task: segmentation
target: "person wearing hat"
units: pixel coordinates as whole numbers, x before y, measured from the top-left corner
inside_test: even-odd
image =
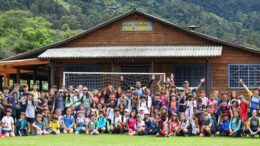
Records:
[[[212,132],[212,128],[213,122],[211,118],[210,118],[208,113],[206,112],[205,111],[202,115],[203,118],[202,121],[200,136],[204,136],[208,135],[206,136],[211,136]]]
[[[152,114],[159,113],[159,111],[163,105],[162,106],[162,102],[160,98],[160,93],[158,92],[157,91],[154,95],[154,99],[152,103]]]
[[[247,92],[249,97],[250,97],[250,106],[249,113],[248,113],[250,117],[252,115],[252,111],[255,110],[256,110],[258,115],[260,114],[260,103],[259,88],[254,88],[253,92],[249,90],[249,89],[243,81],[244,80],[240,79],[240,82],[244,88]]]
[[[192,118],[192,116],[194,113],[194,109],[196,108],[197,104],[196,100],[193,98],[193,94],[190,92],[187,97],[188,99],[186,102],[186,108],[185,113],[186,117]]]
[[[123,81],[123,86],[128,87],[130,87],[131,90],[133,88],[138,92],[138,96],[142,95],[143,94],[144,94],[145,87],[146,89],[148,87],[149,88],[152,84],[155,79],[155,75],[152,75],[151,79],[148,85],[146,86],[142,86],[141,81],[136,81],[135,87],[131,87],[132,86],[128,85],[126,81],[125,81],[123,76],[120,76],[120,79],[122,83]]]
[[[196,87],[190,87],[190,85],[188,81],[184,81],[183,83],[183,87],[185,91],[189,92],[193,92],[194,93],[201,88],[202,84],[205,82],[205,78],[201,78],[203,79],[200,79],[200,82],[198,86]]]
[[[91,105],[93,102],[92,97],[89,93],[87,88],[85,86],[83,89],[83,95],[81,99],[80,99],[82,104],[84,105],[85,110],[87,110],[91,109]]]

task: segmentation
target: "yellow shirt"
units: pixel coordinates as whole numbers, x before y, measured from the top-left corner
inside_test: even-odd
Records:
[[[60,124],[56,121],[50,121],[50,126],[51,130],[55,130],[55,131],[59,129],[60,128]]]

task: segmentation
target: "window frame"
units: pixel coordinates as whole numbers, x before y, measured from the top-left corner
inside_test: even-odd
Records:
[[[253,87],[249,84],[250,82],[249,83],[250,79],[250,74],[251,70],[250,72],[250,67],[254,65],[259,65],[260,67],[260,64],[228,64],[228,89],[243,89],[242,85],[241,87],[231,87],[230,80],[231,75],[230,70],[231,72],[230,68],[232,65],[236,65],[239,66],[243,65],[248,67],[247,73],[248,71],[247,81],[249,81],[245,84],[247,85],[249,89],[252,89],[256,87]],[[238,77],[241,78],[241,76]]]

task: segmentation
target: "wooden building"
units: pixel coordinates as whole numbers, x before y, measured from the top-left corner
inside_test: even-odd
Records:
[[[1,75],[5,77],[5,83],[8,84],[8,77],[20,82],[21,78],[29,80],[40,81],[48,81],[50,85],[56,85],[61,88],[63,81],[63,71],[102,72],[130,72],[134,71],[149,72],[161,72],[169,74],[173,72],[175,75],[176,84],[180,86],[185,79],[191,81],[191,86],[195,86],[201,77],[206,77],[206,87],[207,91],[220,90],[218,91],[229,90],[237,90],[242,89],[238,81],[241,77],[250,88],[260,87],[260,51],[255,49],[242,46],[223,41],[197,32],[188,28],[184,28],[171,23],[162,19],[135,9],[113,19],[98,25],[84,32],[63,41],[39,48],[4,59],[0,64]]]

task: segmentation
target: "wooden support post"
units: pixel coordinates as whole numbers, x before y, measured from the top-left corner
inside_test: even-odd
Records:
[[[30,91],[30,79],[27,79],[28,90],[29,89]]]
[[[114,61],[112,59],[111,66],[111,72],[114,72],[115,70],[114,65]]]
[[[3,85],[2,87],[3,83],[3,78],[4,77],[0,76],[0,89],[2,92],[3,89]]]
[[[206,87],[207,95],[208,99],[210,96],[211,84],[210,86],[211,82],[211,74],[210,69],[211,71],[210,66],[210,60],[208,57],[206,60]]]
[[[19,84],[20,84],[20,67],[17,67],[16,76],[16,83]]]
[[[50,82],[49,87],[50,88],[52,88],[54,84],[54,63],[52,62],[50,62],[50,79],[49,84]]]
[[[153,73],[154,71],[154,61],[151,62],[151,67],[150,72]]]
[[[33,70],[33,83],[36,83],[36,72],[37,71]]]
[[[7,68],[8,67],[4,66],[4,86],[5,86],[9,85],[7,83]]]
[[[39,88],[41,92],[42,90],[42,80],[40,80]]]

